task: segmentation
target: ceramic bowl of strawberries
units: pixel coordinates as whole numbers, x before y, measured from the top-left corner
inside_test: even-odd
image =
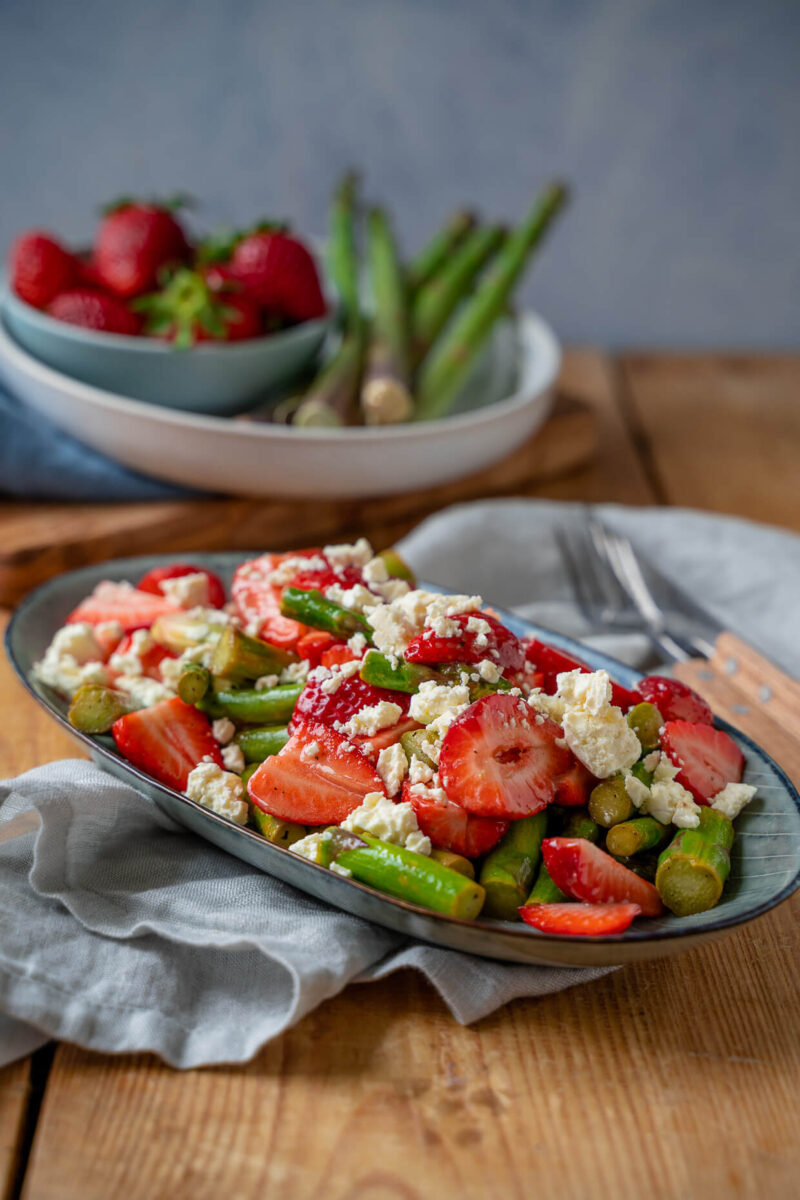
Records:
[[[174,204],[123,200],[104,211],[89,252],[73,252],[52,234],[35,230],[21,234],[10,248],[7,286],[2,298],[2,317],[13,339],[42,362],[84,382],[135,399],[194,412],[228,415],[243,411],[303,375],[316,362],[330,324],[331,314],[314,254],[301,239],[280,225],[260,224],[246,231],[196,240],[190,237]]]

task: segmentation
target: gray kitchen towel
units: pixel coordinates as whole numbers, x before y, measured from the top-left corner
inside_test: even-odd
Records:
[[[38,832],[0,846],[0,1064],[26,1053],[52,1036],[100,1051],[152,1051],[177,1067],[248,1060],[263,1044],[352,981],[378,979],[402,967],[414,967],[430,979],[457,1020],[469,1024],[518,996],[538,996],[595,979],[605,972],[503,964],[417,943],[331,908],[245,865],[173,825],[145,797],[86,761],[49,764],[0,785],[0,824],[35,806],[43,821]],[[580,506],[525,501],[499,501],[455,507],[427,520],[407,539],[401,549],[422,578],[473,593],[568,633],[578,634],[633,663],[644,664],[649,650],[642,637],[612,637],[587,627],[579,617],[553,534],[557,525],[582,518]],[[735,628],[800,675],[800,639],[793,620],[800,583],[800,540],[789,534],[750,523],[676,510],[639,510],[605,507],[597,511]]]

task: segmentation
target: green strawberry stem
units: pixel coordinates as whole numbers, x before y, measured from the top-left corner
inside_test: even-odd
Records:
[[[413,295],[436,275],[447,261],[453,251],[473,228],[476,222],[475,214],[464,209],[453,213],[442,227],[409,263],[406,273],[409,294]]]
[[[730,851],[734,838],[734,829],[731,821],[721,813],[709,807],[702,807],[700,815],[700,826],[696,829],[682,829],[659,856],[655,882],[662,901],[676,916],[688,916],[714,907],[719,900],[730,869]]]
[[[358,174],[351,170],[341,180],[335,191],[330,212],[330,229],[327,253],[329,269],[341,301],[344,327],[352,333],[360,333],[362,319],[359,292],[359,267],[355,236],[355,222],[357,206]]]
[[[287,652],[246,634],[232,625],[224,628],[214,649],[210,666],[213,675],[233,683],[250,683],[263,676],[277,674],[290,663],[297,661],[297,655]]]
[[[243,730],[236,736],[235,740],[242,750],[246,763],[254,762],[259,763],[279,752],[289,739],[288,729],[284,724],[272,726],[249,728]]]
[[[482,866],[479,879],[486,892],[485,912],[487,916],[510,921],[519,919],[518,908],[524,904],[532,885],[540,855],[541,843],[547,829],[547,812],[541,813],[512,822],[508,830],[496,847],[488,854]]]
[[[606,844],[607,851],[617,857],[628,858],[641,852],[655,848],[664,842],[668,828],[651,817],[640,817],[620,823],[608,830]]]
[[[306,590],[287,586],[282,594],[281,603],[281,613],[313,628],[321,629],[345,640],[356,633],[362,633],[371,641],[372,631],[365,617],[326,598],[316,589]]]
[[[388,215],[383,209],[376,208],[369,213],[367,235],[367,257],[374,307],[367,352],[367,359],[360,395],[361,409],[367,424],[387,424],[409,419],[413,409],[413,400],[409,389],[410,377],[408,334],[408,318],[405,281]]]
[[[464,299],[482,268],[503,243],[505,233],[500,226],[479,226],[469,233],[436,275],[416,293],[411,314],[411,333],[414,361],[417,365],[423,360],[460,303]]]
[[[293,424],[302,427],[339,427],[354,421],[363,354],[363,341],[360,333],[350,333],[345,335],[335,356],[319,373],[303,396],[294,413]]]
[[[476,919],[483,905],[485,892],[480,884],[428,857],[361,833],[364,845],[344,850],[336,856],[336,863],[350,871],[356,880],[407,902],[450,916],[466,920]]]
[[[496,321],[505,310],[513,291],[533,252],[565,203],[568,192],[563,184],[555,183],[548,186],[539,197],[524,220],[509,236],[488,273],[423,362],[418,381],[416,415],[418,419],[434,419],[446,416],[474,367],[476,360]]]
[[[179,349],[187,349],[195,344],[198,330],[202,330],[213,338],[224,339],[227,333],[226,320],[237,319],[238,312],[225,304],[224,292],[216,293],[211,289],[202,273],[186,268],[179,268],[170,273],[169,278],[160,291],[137,298],[130,303],[131,310],[144,314],[146,333],[157,336],[171,336],[174,346]]]

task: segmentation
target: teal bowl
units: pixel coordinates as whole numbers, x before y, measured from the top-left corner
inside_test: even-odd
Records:
[[[331,315],[276,333],[236,343],[212,342],[181,350],[160,339],[96,332],[62,322],[27,304],[4,285],[0,293],[0,307],[5,325],[17,343],[43,363],[75,379],[120,395],[174,409],[213,415],[234,415],[262,402],[270,393],[282,390],[314,364],[333,320]]]

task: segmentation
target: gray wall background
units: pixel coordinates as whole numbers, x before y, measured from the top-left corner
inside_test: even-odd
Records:
[[[248,221],[258,214],[291,215],[301,231],[322,230],[330,185],[344,164],[360,163],[371,192],[393,204],[404,245],[413,250],[453,206],[468,199],[490,215],[509,219],[521,214],[535,188],[554,172],[575,182],[575,204],[525,285],[525,298],[548,315],[563,338],[618,345],[796,346],[800,340],[800,4],[795,0],[239,0],[0,0],[0,240],[4,246],[18,229],[40,224],[74,238],[87,235],[97,203],[125,191],[149,194],[184,189],[203,199],[202,221]]]

